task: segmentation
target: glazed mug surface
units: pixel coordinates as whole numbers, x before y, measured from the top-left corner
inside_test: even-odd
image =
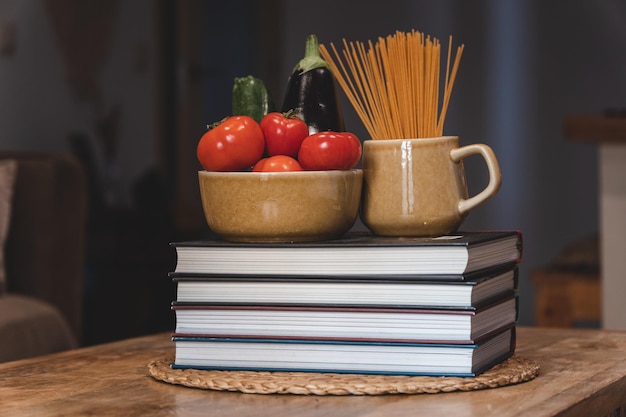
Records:
[[[386,236],[436,236],[451,233],[458,229],[469,212],[495,195],[499,190],[501,183],[501,172],[496,156],[489,146],[482,144],[471,144],[460,148],[458,136],[446,136],[434,138],[366,140],[363,145],[363,185],[361,209],[361,220],[374,234]],[[469,198],[463,161],[467,156],[480,154],[486,163],[489,174],[489,181],[483,191]]]

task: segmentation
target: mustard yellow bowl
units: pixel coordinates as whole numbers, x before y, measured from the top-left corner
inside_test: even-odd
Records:
[[[345,170],[286,172],[221,172],[199,171],[199,183],[203,209],[208,225],[213,232],[226,240],[244,242],[264,242],[315,241],[337,238],[352,228],[358,216],[363,176],[361,169]]]

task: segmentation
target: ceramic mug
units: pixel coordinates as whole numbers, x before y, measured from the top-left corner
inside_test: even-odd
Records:
[[[361,211],[361,220],[374,234],[386,236],[436,236],[451,233],[458,229],[469,212],[495,195],[501,186],[501,172],[496,156],[489,146],[482,144],[471,144],[460,148],[458,135],[433,138],[366,140],[363,145],[363,185]],[[469,199],[463,159],[475,153],[483,157],[489,171],[489,184],[480,192]]]

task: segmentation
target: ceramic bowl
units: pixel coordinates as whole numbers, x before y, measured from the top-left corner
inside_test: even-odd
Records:
[[[363,178],[362,169],[344,170],[285,172],[221,172],[199,171],[199,183],[203,209],[208,225],[213,232],[225,240],[244,242],[263,242],[316,241],[337,238],[353,227],[358,215]]]

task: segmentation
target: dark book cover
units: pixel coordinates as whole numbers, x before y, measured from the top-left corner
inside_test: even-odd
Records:
[[[513,326],[517,322],[518,308],[517,296],[507,295],[478,308],[466,309],[398,308],[381,307],[299,306],[237,305],[173,303],[172,309],[176,312],[177,322],[173,337],[223,337],[257,339],[261,338],[305,340],[366,341],[371,342],[385,340],[404,343],[431,343],[472,344]],[[319,321],[332,322],[330,330]],[[460,320],[450,320],[451,316],[458,316]],[[233,314],[239,318],[233,322]],[[436,324],[441,319],[442,327]],[[265,325],[270,320],[272,325]]]
[[[176,249],[177,259],[174,273],[248,275],[306,275],[353,276],[363,275],[380,276],[423,275],[461,275],[511,263],[520,263],[522,254],[522,239],[520,231],[472,231],[431,238],[405,237],[383,237],[365,233],[350,233],[339,239],[320,242],[272,243],[238,243],[219,240],[210,240],[170,243]]]
[[[428,376],[475,376],[506,360],[514,354],[516,345],[516,328],[512,326],[495,333],[486,338],[470,344],[432,343],[410,343],[378,341],[305,340],[289,339],[270,339],[188,337],[177,336],[172,338],[177,346],[175,362],[170,366],[175,369],[204,369],[221,370],[287,372],[320,372]],[[254,356],[262,361],[267,354],[275,358],[273,366],[269,367],[247,359],[247,355],[235,354],[227,366],[220,359],[212,364],[202,364],[193,358],[180,360],[178,348],[187,343],[197,344],[193,351],[197,354],[206,342],[209,351],[223,344],[222,352],[229,352],[228,347],[243,346],[247,344],[267,345],[267,349]],[[392,366],[387,363],[372,362],[373,357],[369,353],[364,356],[359,347],[365,347],[369,350],[378,352],[393,360],[397,347],[411,352],[408,358],[415,354],[415,360],[432,349],[437,348],[437,354],[428,359],[419,359],[425,363],[415,363],[411,360],[403,361],[403,365]],[[467,363],[460,367],[465,371],[451,371],[447,366],[449,355],[462,350],[470,352],[466,357]],[[290,356],[288,360],[281,360],[286,357],[280,352],[292,352],[293,345],[304,349],[306,362],[299,363]],[[337,353],[312,362],[310,358],[318,353],[317,346],[324,346],[324,350],[337,346]],[[356,348],[351,352],[351,346]]]
[[[485,230],[483,231],[460,231],[446,235],[434,237],[397,237],[379,236],[366,231],[356,231],[350,232],[339,238],[330,240],[307,242],[234,242],[218,239],[171,242],[171,246],[177,248],[187,248],[191,247],[198,248],[261,248],[265,249],[282,248],[327,248],[331,250],[347,247],[398,247],[407,246],[411,247],[434,246],[442,247],[453,246],[470,247],[512,237],[519,241],[521,251],[522,237],[521,231],[515,230]]]
[[[177,276],[173,278],[176,285],[176,303],[210,303],[245,305],[300,305],[333,306],[414,308],[418,307],[467,309],[481,306],[499,297],[516,293],[519,278],[517,266],[509,269],[495,271],[489,274],[478,276],[471,280],[455,280],[389,279],[385,278],[373,279],[350,279],[342,278],[334,279],[268,277]]]

